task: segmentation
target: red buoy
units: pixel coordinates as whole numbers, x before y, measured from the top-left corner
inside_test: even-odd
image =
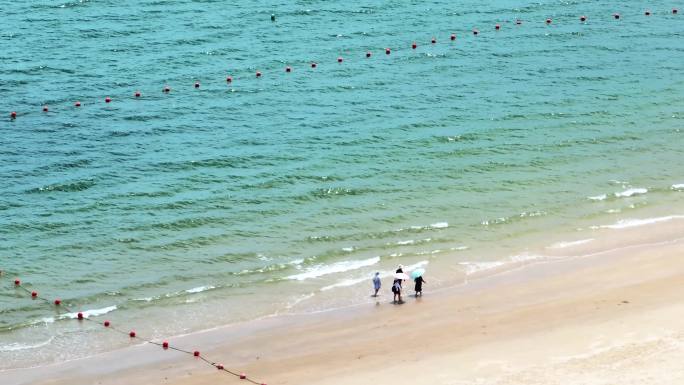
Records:
[[[651,14],[652,13],[648,10],[645,11],[645,16],[650,16]]]
[[[199,82],[195,82],[194,87],[196,88],[200,88],[200,83]]]
[[[81,102],[80,101],[76,101],[74,105],[76,106],[74,107],[79,107],[81,106]]]
[[[14,111],[13,110],[10,114],[10,118],[12,119],[16,119],[17,115],[18,114]]]
[[[372,54],[370,53],[372,52],[368,51],[366,53],[366,58],[370,58]]]
[[[552,19],[548,18],[546,20],[546,24],[551,24],[552,23]]]
[[[18,279],[15,279],[14,283],[17,287],[18,286],[21,284],[21,281]]]
[[[162,344],[163,349],[168,349],[169,347],[169,343],[166,341],[165,340]]]
[[[317,67],[317,63],[313,62],[312,64],[311,62],[311,68],[315,68],[314,69]]]
[[[390,55],[391,51],[390,48],[386,48],[385,51],[386,55]]]
[[[620,15],[618,13],[614,13],[616,14],[613,14],[614,19],[620,19]]]
[[[44,107],[43,105],[42,111],[44,112],[48,112],[49,110],[47,105],[45,105]]]
[[[500,25],[498,24],[495,25],[495,30],[500,30]]]
[[[55,305],[58,306],[61,304],[61,300],[59,299],[55,299],[54,302]]]
[[[479,33],[480,32],[476,29],[472,29],[474,30],[472,31],[474,35],[478,35]]]
[[[137,99],[138,98],[141,97],[141,93],[140,91],[136,91],[134,95]]]
[[[258,78],[262,76],[261,72],[259,71],[256,72],[256,77]]]
[[[200,352],[198,351],[194,351],[193,355],[196,357],[199,357],[200,356]]]
[[[232,78],[231,76],[227,76],[226,81],[227,83],[231,83],[233,79]]]
[[[288,66],[285,68],[285,72],[289,73],[291,72],[291,68],[292,67]]]
[[[456,36],[455,34],[451,34],[450,38],[452,41],[456,40]]]
[[[223,370],[224,368],[225,367],[221,364],[217,364],[216,366],[218,370]]]
[[[105,326],[103,327],[109,327],[110,325],[110,321],[104,321],[103,325]]]
[[[77,316],[78,320],[83,320],[84,318],[83,313],[79,312],[78,314],[77,312]]]
[[[413,48],[411,49],[416,49],[417,48],[417,44],[414,42],[411,47]]]
[[[584,22],[587,20],[587,17],[583,15],[583,16],[580,17],[580,19],[583,23]]]
[[[105,99],[105,103],[109,103],[111,102],[111,98],[110,97],[106,97]]]
[[[342,63],[343,62],[343,58],[342,57],[338,57],[337,60],[338,63]]]
[[[135,331],[131,331],[130,330],[129,335],[131,338],[135,338],[136,336],[136,335]]]
[[[38,293],[35,291],[34,290],[31,294],[32,297],[35,298],[37,297]]]
[[[245,373],[241,373],[239,377],[241,379],[246,379],[246,375]]]

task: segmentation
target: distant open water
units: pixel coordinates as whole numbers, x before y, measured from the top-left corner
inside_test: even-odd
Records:
[[[155,338],[281,312],[318,296],[317,310],[361,300],[353,294],[331,295],[361,282],[375,270],[387,272],[398,263],[468,269],[485,254],[507,257],[530,236],[542,237],[552,229],[573,230],[579,223],[613,223],[619,214],[645,207],[681,207],[684,186],[682,133],[684,112],[684,15],[671,15],[678,2],[542,1],[451,2],[341,1],[256,2],[122,1],[3,1],[0,37],[0,268],[11,273],[0,281],[0,369],[78,357],[129,343],[95,328],[73,323],[10,288],[14,274],[49,297],[58,295],[71,307],[100,314]],[[5,118],[14,109],[21,115],[15,122]],[[166,84],[173,89],[167,96],[160,91]],[[590,18],[584,25],[577,19],[584,13]]]

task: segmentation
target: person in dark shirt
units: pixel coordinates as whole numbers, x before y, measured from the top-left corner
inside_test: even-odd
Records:
[[[416,297],[421,296],[422,296],[422,284],[424,283],[428,283],[422,278],[424,277],[420,276],[416,278],[415,277],[414,283],[415,281],[415,287]]]
[[[402,280],[400,279],[395,279],[392,286],[392,291],[394,295],[393,299],[393,303],[399,303],[399,304],[403,303],[403,301],[401,295],[401,291],[402,287],[401,286]]]

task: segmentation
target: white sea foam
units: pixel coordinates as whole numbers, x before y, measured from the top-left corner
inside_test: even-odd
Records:
[[[645,188],[632,188],[626,190],[622,192],[615,193],[615,196],[619,198],[624,197],[630,197],[636,195],[646,194],[649,190]]]
[[[303,273],[287,276],[286,279],[299,280],[303,280],[320,277],[321,276],[353,270],[376,264],[380,261],[380,257],[373,257],[365,260],[345,261],[335,263],[328,265],[320,265],[309,268]]]
[[[672,190],[684,190],[684,184],[673,184],[671,187]]]
[[[213,289],[215,289],[215,286],[201,286],[199,287],[192,288],[184,291],[187,293],[198,293]]]
[[[600,194],[602,195],[592,196],[588,197],[589,200],[596,201],[602,201],[606,199],[607,199],[607,194]]]
[[[504,260],[498,261],[472,262],[462,262],[458,265],[464,266],[466,275],[470,275],[484,271],[497,269],[509,265],[523,264],[530,261],[546,258],[544,256],[536,255],[515,255],[509,257]]]
[[[415,241],[413,240],[408,240],[404,241],[399,241],[395,243],[398,245],[411,245],[415,243]]]
[[[48,339],[48,340],[34,344],[24,344],[17,342],[12,343],[4,345],[0,345],[0,352],[16,351],[34,349],[43,347],[51,343],[55,337],[53,336]]]
[[[156,300],[160,298],[159,296],[154,296],[156,297],[151,297],[137,298],[133,299],[133,301],[137,301],[150,302],[154,300]]]
[[[548,247],[548,248],[553,249],[559,249],[576,246],[579,245],[588,243],[594,241],[593,237],[588,239],[584,239],[575,241],[563,241],[555,243]]]
[[[434,223],[429,226],[432,228],[436,228],[434,229],[441,228],[446,228],[449,226],[448,222],[437,222],[439,223]]]
[[[117,305],[112,305],[114,306],[109,306],[104,308],[98,309],[87,310],[81,312],[84,318],[96,317],[102,315],[109,313],[117,309]],[[74,319],[78,317],[78,312],[73,313],[67,313],[60,316],[60,319],[64,319],[68,318],[70,319]]]
[[[418,262],[411,265],[405,266],[403,270],[406,272],[410,272],[418,268],[420,268],[429,264],[429,261],[425,260]]]
[[[343,251],[350,252],[354,251],[354,247],[346,247],[342,248]]]
[[[599,226],[599,228],[618,229],[630,228],[658,223],[665,222],[677,219],[684,219],[684,216],[680,215],[672,215],[674,216],[657,217],[653,218],[639,219],[628,219],[620,220],[614,224],[608,225]]]

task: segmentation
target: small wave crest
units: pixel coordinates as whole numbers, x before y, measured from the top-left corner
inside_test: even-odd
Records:
[[[646,194],[649,190],[645,188],[631,188],[624,191],[615,193],[615,197],[619,198],[626,197],[633,197],[631,196]]]
[[[380,262],[380,257],[373,257],[365,260],[345,261],[335,263],[328,265],[320,265],[307,268],[305,272],[298,274],[287,276],[286,279],[296,280],[300,281],[320,277],[326,275],[344,272],[374,265]]]
[[[87,318],[100,316],[105,314],[110,313],[117,309],[116,305],[109,306],[99,309],[95,309],[79,312],[83,314],[83,318]],[[60,315],[58,319],[71,319],[78,318],[78,312],[74,313],[68,313]]]
[[[588,197],[589,200],[596,201],[602,201],[607,199],[607,194],[600,194],[602,195],[592,196]]]
[[[185,289],[185,293],[198,293],[214,289],[217,287],[209,285],[207,286],[202,286],[193,288],[186,290]]]
[[[671,187],[672,190],[680,191],[684,191],[684,184],[673,184]]]

